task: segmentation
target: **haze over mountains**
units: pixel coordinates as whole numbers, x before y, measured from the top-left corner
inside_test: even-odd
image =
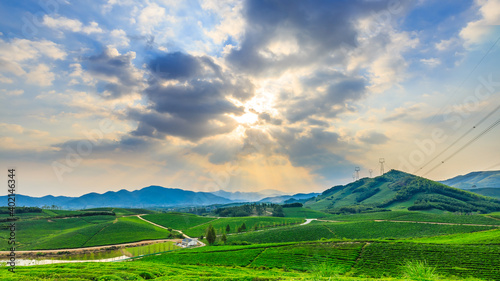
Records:
[[[17,206],[56,206],[67,209],[79,209],[103,207],[127,207],[134,208],[188,206],[203,206],[217,204],[225,204],[243,202],[256,202],[277,203],[302,202],[310,208],[321,210],[327,209],[334,210],[352,205],[362,209],[373,208],[405,209],[409,207],[419,209],[437,209],[451,211],[458,209],[472,211],[480,211],[490,207],[494,209],[498,206],[500,211],[500,201],[489,201],[472,193],[399,171],[393,170],[381,176],[374,178],[364,178],[344,186],[336,186],[326,190],[322,193],[300,193],[292,195],[288,195],[276,190],[265,190],[258,192],[231,192],[220,190],[212,193],[188,191],[176,188],[166,188],[159,186],[151,186],[133,191],[122,190],[118,191],[110,191],[102,194],[90,193],[77,197],[55,196],[33,197],[22,195],[17,195]],[[468,189],[470,191],[487,196],[500,197],[500,170],[488,172],[474,172],[463,176],[459,176],[442,182],[462,188],[475,186],[480,188]],[[2,196],[1,200],[7,201],[6,196]]]
[[[490,197],[500,198],[500,171],[479,171],[477,172],[472,172],[465,175],[460,175],[456,177],[443,181],[441,183],[458,188],[470,191],[479,194],[486,196],[492,196]]]

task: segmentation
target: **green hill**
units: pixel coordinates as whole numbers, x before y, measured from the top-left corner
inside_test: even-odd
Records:
[[[482,195],[496,198],[500,199],[500,188],[477,188],[475,189],[465,189],[465,190]]]
[[[454,187],[462,189],[488,188],[500,188],[500,171],[479,171],[477,172],[472,172],[465,175],[461,175],[441,182],[442,183]]]
[[[396,170],[392,170],[381,176],[373,178],[364,178],[344,186],[336,186],[326,190],[320,195],[306,202],[304,206],[316,210],[324,210],[331,213],[350,213],[369,212],[387,210],[415,210],[433,212],[463,212],[468,213],[473,212],[488,213],[500,210],[500,200],[480,195],[452,187],[430,180]]]

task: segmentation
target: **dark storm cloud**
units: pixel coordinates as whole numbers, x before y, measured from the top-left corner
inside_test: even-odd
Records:
[[[133,53],[129,53],[121,55],[115,55],[110,49],[105,49],[101,54],[83,59],[83,64],[87,71],[96,78],[100,80],[98,87],[98,91],[106,98],[118,98],[122,96],[139,90],[141,79],[134,67],[132,61],[135,56]],[[117,82],[111,82],[106,80],[117,80]]]
[[[238,116],[244,113],[244,108],[237,106],[228,100],[229,96],[242,102],[252,97],[254,88],[249,80],[222,72],[221,68],[210,58],[205,56],[201,57],[192,56],[184,53],[177,52],[159,54],[146,65],[154,78],[149,80],[149,87],[143,91],[149,102],[149,106],[146,111],[132,110],[128,113],[130,118],[139,122],[137,129],[131,133],[135,136],[145,136],[157,138],[163,138],[168,135],[176,136],[194,141],[202,138],[231,132],[239,124],[227,114],[232,114]]]
[[[133,131],[131,135],[138,136],[145,136],[157,138],[163,138],[168,135],[176,136],[195,141],[204,137],[222,134],[230,132],[237,126],[237,122],[233,118],[219,114],[215,116],[204,116],[211,119],[184,119],[181,117],[158,113],[157,111],[149,112],[130,111],[130,117],[139,122],[137,130]]]
[[[301,121],[313,117],[335,118],[340,113],[350,110],[346,103],[357,100],[363,97],[366,92],[366,79],[359,77],[349,77],[338,72],[332,72],[328,73],[322,72],[316,72],[311,77],[307,77],[302,80],[302,84],[304,88],[304,94],[297,97],[289,97],[287,93],[283,93],[280,99],[282,102],[281,106],[283,109],[286,119],[291,123]],[[317,88],[327,88],[322,92],[317,90]]]
[[[148,68],[152,71],[158,76],[164,79],[169,80],[173,79],[186,80],[192,78],[196,75],[201,71],[201,64],[200,59],[180,52],[176,52],[174,53],[169,53],[155,58],[148,63]],[[215,65],[213,64],[208,65],[214,70]]]
[[[272,135],[277,141],[278,145],[276,152],[283,154],[288,155],[293,166],[300,167],[308,167],[316,174],[320,175],[326,178],[345,177],[346,172],[355,165],[344,158],[347,153],[346,144],[341,141],[339,135],[334,132],[328,132],[321,128],[314,128],[307,132],[300,130],[289,128],[281,128],[283,129],[273,131]]]
[[[386,143],[389,139],[385,134],[377,132],[371,131],[373,132],[367,132],[361,135],[358,139],[363,142],[367,144],[377,145],[378,144],[382,144]]]
[[[250,0],[245,2],[243,14],[247,22],[244,38],[239,48],[233,49],[227,57],[228,61],[241,70],[257,75],[269,74],[278,75],[280,71],[292,67],[303,66],[320,61],[337,50],[344,48],[353,48],[357,46],[357,33],[354,20],[359,16],[376,12],[388,6],[385,1],[335,1],[327,0],[309,1],[291,0],[287,1],[273,0]],[[277,56],[262,54],[268,51],[269,44],[284,39],[292,38],[298,45],[298,52]]]

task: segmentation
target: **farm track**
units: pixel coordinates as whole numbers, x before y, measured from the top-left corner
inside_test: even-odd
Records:
[[[157,224],[147,220],[141,217],[141,216],[145,214],[142,214],[138,215],[133,215],[136,216],[140,219],[153,225],[164,229],[168,230],[168,228]],[[171,231],[176,231],[180,233],[186,238],[192,239],[190,237],[184,233],[180,230],[171,229],[173,230]],[[198,240],[198,241],[201,245],[198,247],[202,247],[207,245],[201,241]]]
[[[494,217],[487,215],[484,216],[495,220],[500,220],[499,218]]]
[[[108,224],[104,226],[99,230],[99,231],[95,233],[81,245],[82,247],[86,244],[93,238],[102,231],[111,225],[112,224]],[[113,223],[115,223],[114,221]]]
[[[263,253],[269,248],[264,248],[249,264],[244,267],[250,267]]]
[[[358,262],[361,258],[364,253],[366,247],[370,245],[371,244],[370,242],[366,242],[361,249],[359,254],[355,261],[355,264],[358,263]]]
[[[47,253],[56,254],[59,252],[80,252],[100,250],[106,250],[110,248],[134,246],[140,246],[158,243],[163,242],[177,242],[181,239],[159,239],[157,240],[145,240],[137,242],[126,243],[101,246],[83,247],[79,248],[63,249],[41,250],[20,251],[16,251],[16,254],[21,254],[19,255],[26,254]],[[4,256],[8,255],[11,251],[0,251],[0,256]]]
[[[448,225],[467,226],[476,226],[495,227],[500,227],[500,225],[495,225],[475,224],[469,224],[453,223],[433,222],[412,221],[407,221],[389,220],[374,220],[374,222],[385,222],[404,223],[416,223],[425,224],[444,225]]]
[[[64,249],[40,250],[17,251],[15,252],[21,255],[26,255],[40,253],[47,253],[56,254],[59,252],[81,252],[88,251],[105,250],[114,247],[120,247],[139,246],[169,241],[176,242],[181,241],[178,239],[158,239],[156,240],[145,240],[136,242],[117,244],[87,247]],[[442,225],[473,226],[500,227],[500,225],[469,224],[434,222],[410,221],[385,220],[372,220],[376,222],[411,223]],[[308,224],[315,220],[316,221],[335,223],[341,223],[345,221],[339,221],[315,219],[306,219],[306,222],[295,226],[303,226]],[[168,230],[169,229],[140,217],[147,214],[140,214],[138,215],[134,215],[122,216],[125,217],[130,217],[135,216],[144,221],[155,226]],[[273,227],[275,228],[264,229],[253,231],[254,232],[258,232],[276,229],[280,229],[282,227]],[[171,229],[172,231],[176,231],[182,234],[186,238],[191,238],[180,230]],[[364,250],[370,243],[366,243],[363,247],[358,258],[360,258]],[[0,256],[4,256],[10,253],[10,251],[0,251]],[[104,229],[110,225],[107,225],[85,242],[86,244],[93,237]],[[235,235],[249,233],[247,232],[243,232],[239,233],[231,233],[226,235]],[[207,224],[221,218],[218,217],[213,220],[199,225]],[[199,240],[200,248],[207,245]],[[328,230],[333,233],[333,231],[327,227]],[[494,219],[499,220],[498,218],[490,217]]]

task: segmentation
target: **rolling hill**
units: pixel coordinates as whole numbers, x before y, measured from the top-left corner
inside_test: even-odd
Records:
[[[381,176],[373,178],[364,178],[352,183],[342,186],[335,186],[325,191],[320,195],[307,201],[304,206],[316,210],[325,210],[332,213],[351,213],[388,210],[400,210],[404,209],[440,212],[446,211],[451,212],[477,212],[486,213],[500,211],[500,200],[466,191],[410,174],[395,170],[391,171]]]
[[[180,206],[196,206],[216,204],[224,204],[231,203],[231,200],[205,192],[198,192],[188,191],[180,189],[166,188],[159,186],[151,186],[133,191],[121,190],[116,192],[110,191],[102,194],[94,193],[90,193],[77,197],[67,197],[61,196],[57,197],[51,196],[37,197],[33,197],[22,195],[16,195],[16,202],[18,206],[34,206],[41,207],[45,205],[55,205],[67,209],[79,209],[105,207],[119,207],[136,208],[157,207]],[[7,202],[6,196],[0,196],[0,200]]]
[[[500,188],[500,171],[480,171],[476,172],[472,172],[465,175],[461,175],[444,181],[439,181],[442,183],[454,187],[462,189],[488,188]]]

